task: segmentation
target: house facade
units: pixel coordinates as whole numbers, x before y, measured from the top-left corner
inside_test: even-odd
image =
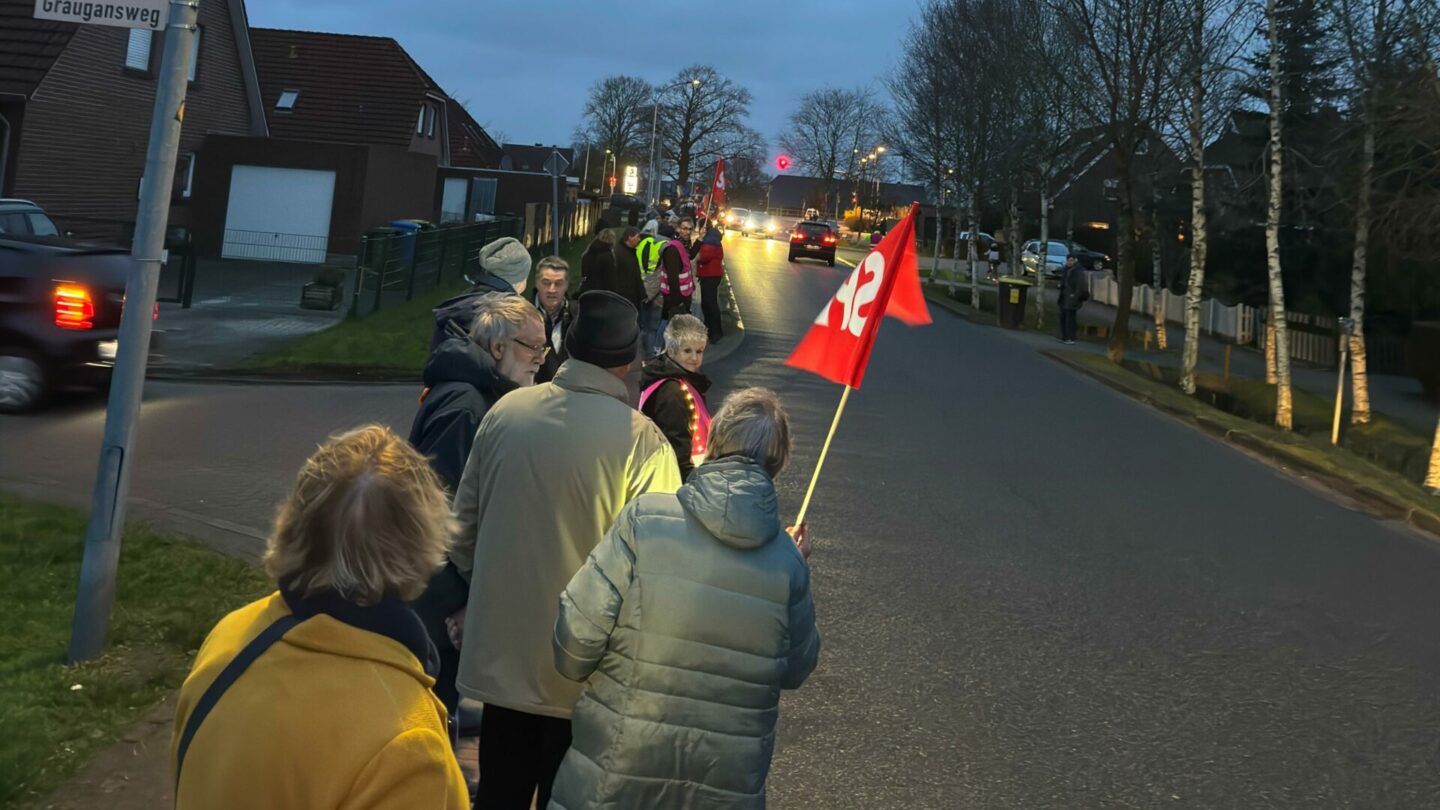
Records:
[[[164,33],[33,20],[34,3],[27,0],[0,0],[0,196],[27,198],[41,205],[63,229],[82,237],[125,240],[134,220],[144,166]],[[250,48],[245,8],[241,0],[207,0],[199,9],[198,45],[192,60],[170,215],[172,225],[190,225],[193,219],[194,176],[210,134],[264,137],[266,130]]]

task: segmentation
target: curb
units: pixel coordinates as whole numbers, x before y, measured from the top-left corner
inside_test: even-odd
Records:
[[[1391,497],[1364,485],[1336,475],[1328,470],[1278,449],[1255,434],[1229,427],[1220,422],[1157,402],[1143,392],[1112,379],[1095,373],[1055,352],[1041,351],[1044,356],[1139,402],[1193,426],[1225,443],[1274,463],[1282,471],[1313,480],[1350,499],[1357,510],[1380,519],[1397,521],[1440,541],[1440,515]]]
[[[294,372],[282,372],[271,374],[253,371],[245,372],[228,372],[220,370],[204,370],[188,371],[167,369],[147,371],[146,380],[202,384],[289,385],[299,386],[346,385],[418,385],[422,383],[418,376],[403,376],[399,374],[371,375],[356,374],[351,376],[319,373],[312,375],[300,376]]]

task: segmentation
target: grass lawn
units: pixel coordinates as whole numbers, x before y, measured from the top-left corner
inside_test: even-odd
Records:
[[[247,359],[239,367],[243,370],[297,374],[314,373],[352,373],[358,376],[409,376],[419,381],[429,354],[429,343],[434,323],[432,311],[437,303],[466,290],[464,282],[416,293],[413,300],[362,318],[349,318],[326,330],[299,338],[279,348]],[[593,238],[584,238],[562,243],[560,255],[569,263],[572,295],[578,290],[580,281],[580,259]],[[551,254],[548,242],[543,251],[537,251],[540,258]]]
[[[191,541],[156,534],[135,526],[127,531],[121,555],[118,593],[112,617],[110,649],[101,659],[69,668],[63,663],[70,633],[85,525],[83,512],[0,495],[0,569],[6,572],[6,584],[0,596],[5,621],[0,624],[0,809],[46,794],[92,754],[114,742],[153,705],[179,686],[206,634],[223,614],[269,591],[269,583],[258,569],[219,555]]]
[[[1428,462],[1429,442],[1404,427],[1381,416],[1369,427],[1348,429],[1342,425],[1342,447],[1335,447],[1329,443],[1330,413],[1323,399],[1295,388],[1295,432],[1285,432],[1272,427],[1274,387],[1257,380],[1231,378],[1229,386],[1216,375],[1197,373],[1197,385],[1208,392],[1207,399],[1217,400],[1216,392],[1228,392],[1234,401],[1214,405],[1183,393],[1175,382],[1175,370],[1142,361],[1129,361],[1118,367],[1103,356],[1078,352],[1055,352],[1058,356],[1090,373],[1119,385],[1136,397],[1197,422],[1206,422],[1252,437],[1271,454],[1296,461],[1399,502],[1432,513],[1440,512],[1440,497],[1431,494],[1418,483],[1423,474],[1416,475],[1407,460],[1422,444],[1424,457]],[[1246,413],[1263,417],[1258,421],[1248,417]]]

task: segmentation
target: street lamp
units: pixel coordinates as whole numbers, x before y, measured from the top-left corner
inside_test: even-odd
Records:
[[[650,148],[649,171],[647,178],[647,191],[650,198],[649,203],[654,206],[658,193],[658,183],[655,178],[656,168],[656,134],[658,122],[658,97],[669,90],[689,84],[693,87],[700,87],[701,81],[698,77],[687,81],[676,82],[656,90],[652,97],[652,134]]]
[[[613,190],[614,184],[613,179],[618,168],[618,155],[612,150],[607,148],[605,151],[607,155],[605,165],[607,170],[606,175],[609,187],[607,196],[613,196]]]

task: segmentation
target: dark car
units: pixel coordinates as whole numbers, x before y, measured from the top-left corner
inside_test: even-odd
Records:
[[[10,199],[0,199],[0,234],[27,236],[31,235],[42,236],[59,236],[60,232],[54,223],[39,206],[26,200]]]
[[[116,351],[126,284],[133,263],[130,255],[122,249],[88,244],[53,236],[17,235],[0,233],[0,412],[19,412],[36,407],[49,392],[58,388],[107,386]]]
[[[607,199],[605,203],[605,208],[599,219],[598,228],[611,228],[643,225],[644,221],[645,204],[635,196],[616,194]]]
[[[832,225],[822,221],[802,221],[796,225],[791,234],[788,260],[793,262],[800,258],[824,259],[830,266],[834,267],[838,236]]]

